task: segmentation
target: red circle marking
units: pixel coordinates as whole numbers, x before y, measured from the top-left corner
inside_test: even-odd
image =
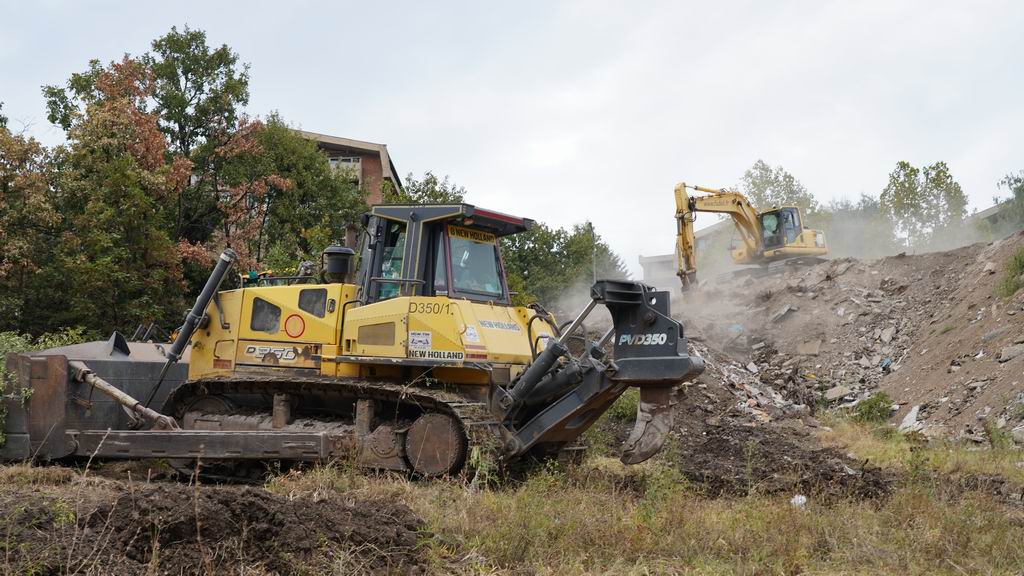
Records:
[[[301,316],[293,314],[286,318],[285,325],[285,330],[287,335],[292,338],[298,338],[304,333],[305,327],[305,323]],[[298,320],[298,330],[294,334],[292,329],[293,319]]]

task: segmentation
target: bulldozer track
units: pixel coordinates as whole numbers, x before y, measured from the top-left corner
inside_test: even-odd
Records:
[[[327,405],[361,399],[369,399],[396,404],[413,407],[423,413],[442,413],[454,417],[466,439],[466,452],[459,457],[465,462],[461,467],[463,475],[475,476],[495,470],[501,460],[502,428],[492,415],[484,402],[467,401],[466,397],[440,388],[430,388],[417,384],[399,384],[392,381],[355,378],[344,378],[261,373],[224,377],[206,378],[185,383],[173,391],[164,407],[164,412],[179,418],[192,400],[207,396],[246,394],[261,395],[288,394],[303,397],[321,397],[327,400]],[[390,419],[386,413],[382,412],[376,416],[384,423],[396,425],[402,424],[396,415]]]

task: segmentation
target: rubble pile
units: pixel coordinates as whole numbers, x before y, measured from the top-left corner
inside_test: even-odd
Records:
[[[830,260],[799,270],[766,270],[754,275],[722,279],[684,297],[672,307],[684,322],[696,352],[708,359],[708,369],[697,383],[719,385],[734,397],[732,411],[762,422],[796,417],[810,423],[809,417],[823,407],[851,407],[883,390],[893,399],[893,422],[936,435],[979,437],[987,426],[1005,430],[1024,441],[1024,290],[1008,300],[995,295],[995,284],[1004,267],[1003,262],[1024,246],[1023,237],[1015,236],[1003,241],[920,255],[900,255],[869,262],[848,258]]]

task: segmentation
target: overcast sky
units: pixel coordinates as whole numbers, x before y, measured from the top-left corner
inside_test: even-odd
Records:
[[[897,160],[920,165],[945,160],[977,209],[989,206],[1001,176],[1024,168],[1024,2],[529,2],[178,2],[31,2],[0,0],[0,100],[14,130],[23,129],[48,145],[61,142],[61,132],[48,124],[39,86],[63,81],[93,58],[109,61],[124,53],[141,54],[174,24],[204,29],[211,44],[228,43],[252,68],[250,114],[263,115],[274,110],[302,129],[387,144],[400,174],[434,171],[466,187],[470,203],[564,226],[590,219],[636,274],[638,256],[672,252],[674,235],[672,187],[681,180],[713,187],[732,186],[757,158],[787,168],[821,200],[879,193]],[[715,220],[708,215],[698,218],[698,228]]]

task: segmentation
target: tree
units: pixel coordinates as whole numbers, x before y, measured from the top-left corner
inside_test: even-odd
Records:
[[[171,149],[189,158],[198,146],[210,141],[220,141],[235,128],[240,116],[239,109],[248,103],[249,64],[239,64],[239,57],[226,44],[212,50],[208,45],[206,33],[201,30],[192,30],[186,25],[180,33],[175,26],[168,33],[152,42],[152,52],[143,56],[143,61],[153,73],[155,84],[153,95],[160,126],[171,142]]]
[[[159,128],[170,140],[170,145],[163,148],[169,157],[180,156],[192,162],[192,177],[173,205],[163,208],[175,211],[172,234],[175,239],[191,245],[205,242],[221,224],[219,220],[220,171],[224,166],[225,157],[220,149],[228,144],[241,116],[240,108],[248,102],[248,65],[239,64],[239,56],[224,45],[214,50],[208,46],[205,32],[186,27],[181,32],[175,27],[152,43],[152,51],[138,58],[124,57],[139,64],[138,69],[148,75],[153,88],[134,104],[142,112],[155,114]],[[73,74],[64,85],[43,86],[50,121],[67,131],[84,112],[84,107],[100,98],[103,91],[96,85],[105,68],[98,60],[91,60],[86,71]]]
[[[826,236],[830,256],[835,257],[849,256],[875,258],[899,252],[902,247],[897,238],[893,223],[882,212],[879,200],[863,193],[856,202],[846,199],[834,200],[821,209],[819,220]]]
[[[554,229],[538,222],[527,232],[502,238],[502,252],[510,287],[520,293],[516,303],[523,304],[536,300],[549,305],[554,305],[568,292],[581,283],[590,284],[593,279],[620,279],[629,276],[621,260],[594,230],[590,223],[574,225],[571,231],[559,228]]]
[[[61,218],[52,248],[52,259],[35,274],[36,289],[27,291],[33,320],[26,330],[37,333],[59,326],[83,326],[93,331],[131,328],[139,322],[156,321],[169,324],[178,321],[183,304],[181,269],[173,241],[168,236],[167,212],[160,207],[174,203],[190,174],[189,161],[167,154],[166,139],[159,129],[157,116],[146,109],[153,92],[153,78],[141,61],[127,57],[108,66],[90,66],[92,89],[82,92],[81,107],[71,112],[67,144],[54,150],[52,163],[55,176],[51,182],[55,206]],[[53,289],[71,283],[75,289],[69,293]]]
[[[52,259],[52,248],[61,218],[54,204],[49,184],[49,158],[45,149],[34,139],[12,134],[4,127],[0,127],[0,308],[5,312],[0,318],[0,331],[14,330],[20,333],[27,329],[33,312],[25,303],[32,291],[41,288],[36,281],[36,274]]]
[[[4,103],[0,102],[0,128],[6,128],[8,122],[8,118],[4,115],[2,113],[3,104]]]
[[[1008,174],[1002,179],[998,183],[999,188],[1005,188],[1010,192],[1011,196],[1008,201],[1010,205],[1006,208],[1009,221],[1015,229],[1024,225],[1024,169],[1016,174]],[[994,199],[998,203],[999,199]]]
[[[816,199],[796,178],[781,166],[773,168],[759,158],[743,175],[740,186],[741,190],[756,208],[760,210],[782,205],[795,205],[800,207],[806,217],[813,219],[819,207]]]
[[[966,197],[961,187],[952,177],[945,162],[938,162],[921,170],[906,162],[901,160],[890,175],[889,182],[879,197],[881,212],[894,223],[898,234],[906,239],[911,246],[922,247],[931,240],[937,231],[948,231],[961,224],[966,214]]]
[[[227,244],[238,251],[244,267],[262,267],[265,258],[273,249],[279,268],[286,259],[289,265],[312,257],[332,242],[344,239],[346,228],[355,223],[366,209],[365,192],[342,174],[331,169],[326,158],[318,149],[316,143],[301,136],[290,128],[281,117],[273,113],[265,123],[243,119],[228,144],[217,150],[223,162],[220,180],[222,188],[218,203],[220,227],[213,238],[209,252],[215,252]]]
[[[447,175],[441,180],[430,171],[426,171],[421,179],[416,179],[411,172],[406,176],[404,189],[399,190],[392,186],[384,189],[384,203],[459,203],[463,202],[466,192],[464,188],[450,181]]]

